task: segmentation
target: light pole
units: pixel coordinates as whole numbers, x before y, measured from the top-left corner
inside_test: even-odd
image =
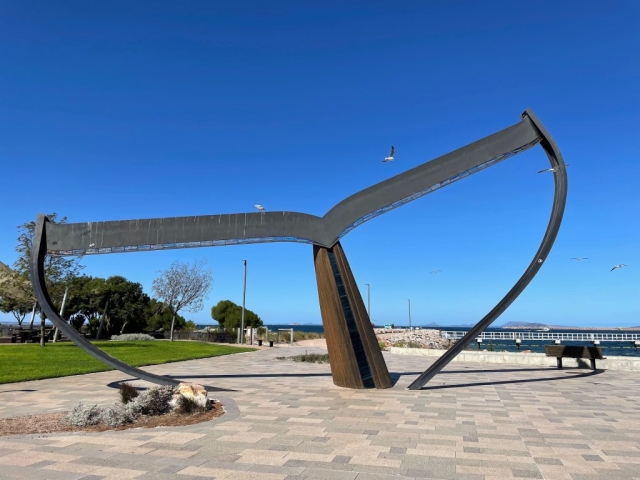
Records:
[[[370,310],[370,284],[368,283],[364,284],[367,286],[367,311],[370,322],[371,323],[373,323],[371,319]]]
[[[243,260],[244,268],[243,294],[242,306],[241,321],[241,341],[240,343],[244,344],[244,328],[245,310],[246,288],[247,265],[247,260]]]
[[[409,328],[410,332],[412,330],[411,325],[411,306],[410,299],[408,299],[408,312],[409,324]]]

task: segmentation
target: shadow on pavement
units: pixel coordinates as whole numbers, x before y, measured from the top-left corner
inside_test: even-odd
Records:
[[[564,376],[547,377],[528,379],[498,380],[479,382],[432,386],[425,386],[420,390],[433,390],[465,387],[486,386],[510,384],[528,383],[550,381],[558,381],[570,379],[587,377],[597,375],[604,373],[604,370],[590,370],[584,373],[574,372],[568,372],[564,370],[559,370],[560,372],[573,374],[571,376],[563,375]],[[437,375],[444,373],[476,373],[480,374],[485,373],[498,373],[506,371],[504,370],[492,370],[488,371],[478,370],[469,370],[471,371],[457,372],[441,372]],[[520,371],[532,371],[533,369],[524,369]],[[519,371],[517,368],[511,371]],[[534,369],[536,370],[543,370],[545,369]]]
[[[604,372],[604,370],[589,371],[581,373],[579,368],[574,368],[558,370],[554,367],[534,368],[512,368],[483,370],[470,367],[463,367],[465,370],[447,370],[439,372],[438,375],[505,373],[522,372],[553,371],[565,374],[560,376],[526,379],[494,380],[479,382],[432,386],[425,386],[420,390],[429,390],[466,387],[496,385],[552,381],[556,381],[571,378],[578,378],[596,375]],[[315,377],[331,377],[331,372],[324,373],[267,373],[245,374],[222,374],[200,375],[165,375],[165,377],[183,380],[192,379],[223,379],[246,378],[292,378]],[[423,371],[413,372],[390,372],[390,377],[394,387],[402,376],[421,375]],[[208,392],[238,392],[234,389],[215,387],[207,385],[203,385]],[[118,389],[121,383],[129,380],[109,382],[108,387]],[[144,387],[135,387],[139,390],[144,390]]]

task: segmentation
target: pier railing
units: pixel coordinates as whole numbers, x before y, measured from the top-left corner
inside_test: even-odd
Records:
[[[550,332],[528,331],[517,331],[507,332],[502,331],[498,332],[483,332],[477,337],[486,340],[514,340],[518,339],[525,340],[538,340],[542,341],[546,340],[551,341],[557,340],[564,341],[589,341],[612,342],[629,342],[640,341],[640,333],[603,333],[581,332]],[[455,340],[462,338],[468,332],[464,331],[441,331],[441,335],[445,338]]]

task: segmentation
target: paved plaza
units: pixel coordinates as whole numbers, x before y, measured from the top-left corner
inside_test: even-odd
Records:
[[[451,364],[420,392],[404,389],[434,358],[384,354],[395,386],[387,390],[349,390],[333,386],[328,365],[292,363],[274,360],[276,356],[304,353],[305,347],[280,347],[248,353],[147,367],[150,371],[221,388],[211,395],[225,403],[227,413],[215,421],[182,427],[125,430],[116,432],[59,434],[0,437],[0,478],[87,480],[110,479],[261,479],[270,480],[321,479],[368,480],[394,478],[480,479],[640,479],[640,373],[615,371],[593,372],[589,370],[464,363]],[[0,386],[0,417],[69,410],[78,402],[108,404],[117,400],[117,382],[129,379],[118,371]],[[318,348],[306,348],[310,352],[323,352]]]

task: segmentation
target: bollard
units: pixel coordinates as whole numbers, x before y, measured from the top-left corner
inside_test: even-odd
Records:
[[[269,343],[269,347],[273,347],[273,340],[270,340]]]
[[[259,339],[258,340],[258,346],[260,346],[261,348],[263,340]]]
[[[520,350],[521,339],[517,338],[516,340],[515,338],[515,343],[518,351],[519,350]]]

